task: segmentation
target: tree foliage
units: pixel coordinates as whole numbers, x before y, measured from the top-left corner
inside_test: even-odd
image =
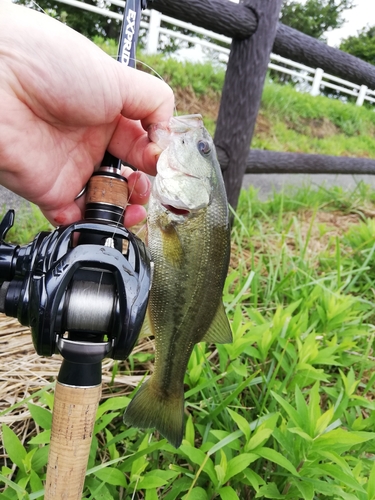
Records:
[[[30,0],[15,0],[16,3],[30,7],[39,10],[39,7],[56,19],[62,22],[92,40],[96,37],[101,37],[113,39],[117,41],[119,38],[121,27],[121,21],[52,0],[38,0],[37,4]],[[172,53],[180,49],[190,47],[194,45],[193,43],[188,41],[162,34],[159,41],[159,48],[164,54]],[[116,12],[122,15],[125,9],[112,5],[104,0],[84,0],[84,3],[92,5]],[[202,38],[202,35],[199,35],[189,30],[181,28],[163,21],[161,26],[184,35],[194,36]],[[147,32],[145,28],[140,28],[139,32],[138,47],[144,48]]]
[[[375,24],[374,26],[365,28],[359,31],[357,36],[351,36],[341,42],[340,49],[371,64],[375,65]]]
[[[51,0],[38,0],[37,5],[30,0],[14,0],[19,4],[25,5],[38,10],[38,6],[42,8],[46,13],[74,29],[85,36],[91,39],[95,36],[99,35],[108,38],[118,39],[121,27],[121,21],[65,4]],[[122,15],[124,9],[117,6],[108,4],[104,0],[99,2],[95,0],[84,0],[84,3],[104,8],[118,13]]]
[[[324,33],[340,27],[344,24],[343,12],[353,7],[353,0],[308,0],[304,3],[294,0],[285,0],[281,13],[280,21],[284,24],[296,29],[312,37],[325,41]]]
[[[341,27],[345,21],[343,17],[344,10],[352,9],[354,0],[307,0],[303,3],[299,0],[285,0],[282,9],[280,19],[282,23],[291,27],[305,34],[326,42],[325,35],[326,32]],[[300,83],[299,79],[289,75],[274,70],[270,70],[270,76],[273,81],[280,83],[289,83],[293,85]],[[335,93],[332,89],[322,90],[323,93],[328,93],[331,95]],[[281,66],[289,67],[281,63],[277,63]]]

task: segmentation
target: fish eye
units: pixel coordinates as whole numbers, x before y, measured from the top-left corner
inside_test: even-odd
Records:
[[[211,148],[209,143],[205,140],[200,140],[198,143],[198,149],[201,154],[205,156],[206,156],[211,152]]]

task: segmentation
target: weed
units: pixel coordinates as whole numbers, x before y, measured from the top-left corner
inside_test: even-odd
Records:
[[[7,242],[15,244],[26,244],[33,240],[37,233],[44,231],[51,231],[53,228],[45,218],[38,207],[34,205],[30,205],[28,206],[23,206],[18,210],[16,211],[14,225],[7,234],[6,239]],[[2,211],[0,207],[0,221],[7,211],[4,206]]]

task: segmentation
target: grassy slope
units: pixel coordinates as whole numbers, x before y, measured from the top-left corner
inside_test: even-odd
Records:
[[[375,157],[375,115],[372,108],[360,107],[324,97],[313,97],[308,94],[297,93],[292,87],[278,85],[268,81],[264,89],[259,116],[252,144],[255,148],[272,150],[350,156]],[[224,71],[211,68],[210,64],[196,65],[189,63],[184,64],[171,60],[163,60],[158,56],[150,57],[142,56],[139,57],[158,72],[174,89],[177,97],[176,104],[179,113],[201,112],[205,118],[208,129],[213,135],[220,98],[220,92],[224,79]],[[140,68],[144,68],[141,63]]]
[[[351,156],[375,157],[375,115],[372,109],[348,104],[322,96],[313,97],[308,94],[297,93],[293,88],[272,84],[267,84],[263,94],[261,112],[271,126],[269,130],[263,131],[259,128],[252,146],[268,149],[299,152]]]

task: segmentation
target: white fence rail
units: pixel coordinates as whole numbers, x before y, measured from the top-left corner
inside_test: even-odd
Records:
[[[141,27],[148,30],[146,48],[147,53],[152,54],[158,51],[160,35],[165,35],[169,37],[187,41],[218,53],[220,60],[226,62],[229,56],[231,39],[222,35],[195,26],[189,23],[183,22],[162,14],[154,10],[143,10],[142,15]],[[271,53],[270,69],[290,75],[303,85],[304,90],[315,96],[319,95],[322,87],[329,88],[356,98],[356,104],[361,107],[365,101],[375,103],[375,91],[370,89],[365,85],[358,85],[326,73],[320,68],[312,68]],[[56,0],[62,3],[100,14],[115,19],[122,20],[122,15],[104,8],[112,4],[117,6],[124,7],[126,3],[122,0],[97,0],[98,7],[91,5],[79,0]],[[220,41],[228,46],[217,45],[212,41],[188,35],[163,27],[162,22],[168,23],[214,40]],[[280,63],[286,66],[281,66]]]

